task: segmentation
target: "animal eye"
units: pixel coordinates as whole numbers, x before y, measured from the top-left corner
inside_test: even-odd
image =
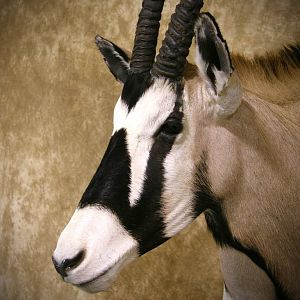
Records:
[[[167,135],[172,136],[179,134],[182,130],[183,128],[181,120],[177,119],[178,118],[174,118],[170,117],[172,118],[168,118],[164,124],[162,126],[160,130],[160,132]]]

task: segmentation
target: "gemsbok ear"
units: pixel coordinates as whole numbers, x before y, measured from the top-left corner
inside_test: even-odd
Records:
[[[105,39],[98,35],[95,38],[95,40],[96,44],[102,55],[104,59],[104,60],[111,72],[117,80],[123,83],[125,83],[127,79],[130,68],[129,62],[129,58],[123,50],[110,41]]]
[[[226,42],[223,38],[214,17],[208,13],[201,13],[195,27],[196,47],[196,62],[200,75],[204,79],[207,89],[208,95],[210,95],[215,104],[214,111],[215,115],[225,117],[233,114],[241,103],[241,91],[239,81],[234,74],[234,70],[231,63],[230,54]]]

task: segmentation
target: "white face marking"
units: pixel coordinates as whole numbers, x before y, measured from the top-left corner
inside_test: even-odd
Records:
[[[117,102],[114,109],[113,124],[113,131],[112,135],[117,131],[123,128],[128,114],[128,108],[126,104],[121,100],[121,97],[120,97]]]
[[[129,199],[131,207],[135,205],[142,192],[149,155],[153,142],[152,136],[155,132],[162,124],[173,110],[175,105],[176,95],[167,82],[160,80],[140,98],[136,105],[129,113],[126,105],[120,98],[116,104],[114,118],[114,131],[126,127],[128,148],[131,159],[131,182]],[[163,212],[165,228],[165,237],[172,237],[192,221],[194,217],[193,212],[194,183],[193,179],[195,172],[195,160],[192,155],[195,132],[194,128],[197,116],[192,110],[191,106],[187,104],[188,95],[185,92],[184,97],[185,106],[184,111],[188,118],[185,121],[183,132],[177,137],[172,149],[165,159],[164,167],[165,169],[165,180],[162,198]]]
[[[116,216],[107,209],[95,207],[86,207],[81,209],[77,209],[68,224],[60,235],[53,257],[59,264],[65,259],[69,259],[75,257],[81,250],[86,251],[83,260],[76,268],[70,270],[64,280],[73,284],[78,285],[93,280],[93,281],[80,287],[90,292],[95,292],[107,289],[115,278],[120,269],[131,261],[138,257],[138,243],[123,227]],[[104,271],[108,271],[104,275],[99,277]]]
[[[188,95],[184,91],[183,96],[184,126],[182,133],[177,138],[165,160],[164,164],[165,174],[164,172],[165,181],[162,198],[165,229],[164,231],[165,237],[172,237],[193,221],[194,217],[193,213],[194,203],[193,205],[194,191],[194,178],[196,171],[197,160],[195,158],[193,154],[195,151],[193,146],[196,134],[195,127],[197,120],[197,115],[191,106],[191,104],[188,100]]]
[[[64,280],[76,285],[85,284],[81,287],[91,292],[95,292],[107,289],[123,266],[138,257],[138,243],[123,227],[117,217],[110,211],[104,208],[88,206],[82,209],[77,209],[70,221],[60,236],[53,258],[59,263],[66,259],[74,258],[81,250],[86,251],[82,262],[76,267],[70,270]],[[195,143],[199,135],[197,129],[197,123],[199,119],[199,110],[195,110],[195,101],[187,101],[189,96],[185,90],[183,96],[184,129],[176,138],[171,150],[167,155],[164,162],[164,182],[161,201],[162,208],[161,212],[165,226],[164,237],[172,237],[192,221],[194,217],[194,183],[193,179],[199,159],[199,149],[195,149]],[[127,131],[127,145],[131,161],[131,181],[129,199],[131,207],[135,206],[143,190],[146,169],[150,151],[154,142],[154,134],[166,120],[169,115],[173,112],[177,96],[169,84],[163,80],[156,80],[152,87],[141,97],[134,108],[129,113],[126,105],[120,98],[116,105],[114,113],[114,132],[123,128]]]
[[[167,81],[159,78],[144,94],[139,100],[133,109],[129,113],[126,105],[120,98],[118,101],[115,108],[114,119],[114,132],[122,128],[125,128],[127,132],[127,141],[129,154],[131,158],[131,180],[129,200],[131,206],[135,205],[141,194],[144,183],[146,169],[151,148],[153,144],[153,136],[158,129],[172,112],[174,108],[176,99],[176,95]]]

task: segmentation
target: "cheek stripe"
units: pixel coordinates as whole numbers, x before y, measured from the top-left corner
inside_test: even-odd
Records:
[[[137,239],[140,240],[140,246],[139,253],[143,254],[156,247],[168,239],[164,237],[164,223],[163,221],[161,199],[164,183],[164,161],[167,155],[170,151],[174,142],[175,138],[172,138],[168,140],[162,136],[156,138],[149,155],[149,158],[146,171],[146,176],[142,194],[134,210],[135,212],[135,217],[138,223],[137,232],[138,236]]]

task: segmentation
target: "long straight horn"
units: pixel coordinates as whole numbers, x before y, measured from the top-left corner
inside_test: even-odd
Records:
[[[200,10],[203,5],[203,0],[181,0],[179,4],[176,7],[175,13],[172,15],[170,23],[158,55],[151,71],[152,75],[157,76],[163,76],[172,79],[177,80],[181,79],[186,62],[186,57],[188,56],[189,50],[194,34],[194,26]]]
[[[134,45],[131,62],[130,63],[131,71],[134,73],[140,73],[150,71],[154,61],[156,52],[157,37],[158,35],[160,25],[161,13],[164,4],[164,0],[143,0],[142,7],[139,15],[139,19],[137,24]]]

